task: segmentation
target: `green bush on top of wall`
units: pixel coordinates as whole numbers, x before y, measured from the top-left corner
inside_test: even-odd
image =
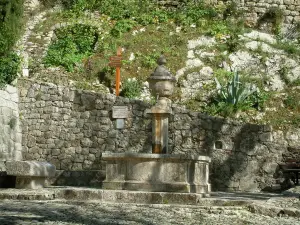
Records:
[[[12,54],[7,55],[4,57],[0,57],[0,87],[2,87],[6,84],[9,84],[17,78],[17,73],[19,69],[20,61],[20,59],[18,55],[14,53],[10,53]]]
[[[68,71],[73,71],[76,64],[77,63],[81,62],[84,58],[89,56],[93,51],[96,43],[98,39],[97,29],[88,25],[77,24],[75,25],[66,27],[56,30],[56,34],[57,38],[49,47],[46,57],[44,58],[44,62],[46,66],[62,66]]]

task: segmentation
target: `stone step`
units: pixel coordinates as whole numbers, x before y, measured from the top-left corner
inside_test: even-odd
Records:
[[[53,200],[55,199],[55,195],[53,191],[46,191],[44,188],[43,191],[39,190],[31,190],[11,189],[0,189],[0,200]]]
[[[57,202],[72,202],[72,204],[81,204],[87,202],[98,204],[125,204],[150,205],[150,207],[171,207],[180,206],[196,208],[197,212],[222,214],[226,212],[232,214],[239,214],[240,210],[247,210],[253,213],[272,217],[285,216],[300,218],[300,210],[292,207],[276,207],[272,202],[276,195],[265,193],[232,193],[220,192],[212,193],[213,197],[205,198],[198,194],[188,193],[147,192],[119,190],[108,190],[92,188],[74,187],[51,187],[37,190],[13,189],[0,189],[0,200],[27,200],[32,201],[36,200],[40,201]],[[284,197],[279,195],[278,199],[280,200]],[[270,200],[266,202],[265,198],[269,198]]]
[[[194,193],[185,193],[163,192],[148,192],[138,191],[116,190],[108,190],[92,188],[74,187],[50,187],[48,188],[32,190],[18,189],[0,189],[0,199],[21,200],[40,200],[85,201],[94,201],[112,203],[125,203],[148,204],[164,204],[187,205],[194,205],[200,207],[235,207],[239,208],[251,203],[249,200],[208,198],[203,197],[203,195]]]

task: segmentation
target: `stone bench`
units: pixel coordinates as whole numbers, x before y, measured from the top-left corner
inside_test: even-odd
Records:
[[[55,176],[56,169],[55,166],[47,162],[31,161],[10,161],[6,162],[6,169],[7,175],[16,176],[16,188],[29,189],[34,189],[43,188],[46,184],[46,179]]]

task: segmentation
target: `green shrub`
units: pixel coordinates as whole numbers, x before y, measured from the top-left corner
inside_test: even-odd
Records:
[[[197,23],[198,20],[202,18],[212,18],[217,16],[217,12],[211,7],[207,6],[202,3],[187,3],[176,9],[170,10],[165,9],[160,7],[155,1],[151,0],[122,0],[124,1],[116,0],[95,1],[91,0],[72,0],[71,2],[77,1],[89,2],[93,2],[87,4],[86,8],[91,8],[97,10],[115,20],[121,20],[132,19],[142,25],[147,25],[155,23],[160,23],[165,22],[170,19],[174,19],[177,24],[184,25],[189,25],[193,23]]]
[[[170,14],[168,11],[160,9],[155,9],[155,10],[138,15],[135,19],[137,22],[139,24],[144,26],[152,24],[163,23],[168,21],[171,17],[170,18]]]
[[[237,72],[235,72],[231,79],[232,80],[227,81],[227,85],[222,85],[216,77],[215,79],[217,86],[217,95],[212,98],[211,102],[204,110],[210,114],[214,115],[229,116],[233,114],[239,110],[243,111],[248,109],[253,108],[259,109],[265,100],[264,98],[265,96],[261,94],[256,86],[248,84],[243,85],[241,81]],[[222,78],[225,78],[230,75],[225,73]]]
[[[64,8],[66,9],[73,10],[75,9],[84,11],[85,10],[90,9],[94,9],[97,3],[97,0],[61,0],[61,2]]]
[[[89,10],[94,10],[94,9],[96,6],[97,0],[61,0],[63,7],[68,11],[64,14],[68,17],[76,17],[81,15],[84,11]]]
[[[157,59],[161,54],[157,52],[153,52],[153,53],[146,55],[142,55],[141,58],[141,63],[143,67],[147,68],[151,68],[155,67],[155,66],[157,63]]]
[[[111,31],[111,35],[115,37],[120,37],[122,34],[123,33],[130,31],[134,26],[136,24],[135,21],[127,19],[125,19],[121,20],[117,21],[117,22],[114,26]]]
[[[14,45],[18,39],[22,29],[23,4],[23,0],[1,0],[0,2],[0,57],[2,56],[1,55],[5,55],[11,51]]]
[[[44,58],[44,62],[46,66],[62,66],[68,71],[73,71],[76,64],[82,61],[82,59],[89,56],[93,51],[96,43],[98,39],[98,36],[96,28],[86,25],[82,25],[78,24],[76,25],[67,27],[59,29],[56,32],[57,40],[49,46],[49,48],[46,57]]]
[[[14,53],[12,53],[10,54],[0,58],[0,86],[4,86],[5,84],[9,84],[17,78],[17,73],[19,69],[20,62],[20,58]]]
[[[213,23],[210,28],[208,32],[208,34],[213,36],[218,35],[225,35],[230,33],[228,25],[224,22],[215,22],[217,23]]]
[[[211,19],[217,16],[217,13],[215,9],[209,6],[205,5],[201,2],[196,2],[198,3],[193,2],[189,2],[184,5],[172,13],[170,17],[174,19],[176,24],[184,26],[199,23],[197,22],[201,19]]]
[[[230,1],[223,13],[223,17],[226,21],[227,18],[233,17],[231,18],[236,18],[241,17],[242,13],[242,12],[239,8],[236,2],[232,1]]]
[[[291,110],[295,110],[299,111],[300,110],[300,106],[299,99],[300,95],[296,92],[290,92],[287,97],[283,100],[283,102],[285,106],[286,107]]]
[[[104,1],[97,1],[94,5],[94,9],[96,9],[100,11],[100,12],[109,16],[113,19],[116,20],[127,19],[135,17],[136,18],[145,13],[148,13],[154,10],[155,4],[150,0],[122,0],[124,1],[116,0],[106,0]]]
[[[19,70],[20,61],[19,57],[15,53],[11,53],[13,48],[20,35],[22,28],[23,2],[23,0],[1,0],[0,3],[0,86],[4,86],[6,84],[10,84],[17,76],[18,68]]]
[[[62,39],[66,37],[71,37],[78,48],[79,52],[80,52],[84,53],[93,51],[93,49],[98,39],[98,37],[97,28],[87,25],[81,24],[77,24],[75,25],[66,27],[59,29],[55,32],[57,39]]]
[[[140,82],[134,78],[130,79],[130,78],[124,81],[122,85],[122,90],[121,95],[128,98],[135,98],[140,96],[141,94],[142,86]]]
[[[215,80],[217,85],[218,95],[218,101],[221,102],[225,102],[231,104],[235,106],[242,102],[243,102],[251,95],[255,92],[257,91],[257,90],[256,86],[252,85],[243,85],[240,81],[239,76],[237,72],[235,72],[234,76],[233,76],[231,81],[228,81],[227,86],[225,87],[221,85],[217,78]]]

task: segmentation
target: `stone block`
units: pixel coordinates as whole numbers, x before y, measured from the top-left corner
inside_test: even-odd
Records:
[[[259,135],[259,139],[263,142],[269,142],[273,141],[273,138],[271,133],[269,132],[267,133],[263,133]]]
[[[95,190],[91,190],[77,189],[77,190],[70,188],[67,189],[58,191],[56,194],[57,198],[63,198],[69,200],[85,200],[83,201],[92,200],[102,200],[103,196],[103,191]]]
[[[6,171],[6,167],[4,162],[0,161],[0,171]]]
[[[51,164],[46,162],[30,161],[9,161],[7,162],[6,163],[6,171],[8,175],[16,176],[16,188],[32,189],[36,189],[41,188],[45,186],[46,180],[49,177],[54,177],[55,175],[56,170],[55,166]]]
[[[31,161],[9,161],[6,164],[7,175],[20,176],[39,177],[53,177],[55,174],[56,169],[55,166],[47,162]]]

